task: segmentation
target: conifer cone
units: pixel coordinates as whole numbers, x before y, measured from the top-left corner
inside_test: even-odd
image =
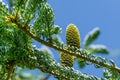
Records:
[[[79,48],[80,46],[80,34],[78,28],[73,24],[69,24],[66,29],[66,41],[67,45],[73,46]]]
[[[72,46],[79,48],[80,48],[80,34],[78,28],[73,24],[69,24],[66,29],[66,43],[68,44],[65,46],[64,47],[65,49],[69,48],[67,46],[68,45]],[[66,53],[62,52],[60,52],[60,63],[65,65],[66,66],[72,67],[74,62],[74,56],[72,56]]]

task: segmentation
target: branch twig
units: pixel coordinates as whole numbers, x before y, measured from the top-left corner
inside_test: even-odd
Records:
[[[105,67],[109,69],[111,69],[115,71],[120,73],[120,68],[111,66],[110,64],[105,63],[98,61],[95,60],[88,57],[82,56],[81,54],[82,52],[77,53],[71,52],[61,48],[50,43],[40,39],[41,38],[37,37],[25,28],[29,27],[27,26],[22,27],[24,26],[22,26],[18,23],[15,24],[19,27],[17,28],[20,28],[22,30],[31,37],[37,41],[47,46],[55,49],[59,51],[61,51],[65,53],[67,53],[73,56],[76,56],[77,58],[81,58],[87,61],[90,61],[91,62],[99,65]],[[84,54],[87,54],[89,52],[85,51]]]
[[[12,74],[14,70],[15,65],[14,61],[9,61],[7,66],[6,67],[8,74],[7,72],[7,76],[6,80],[9,80],[12,76]]]

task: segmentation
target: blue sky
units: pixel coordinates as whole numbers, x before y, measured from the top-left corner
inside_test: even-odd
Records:
[[[97,39],[96,43],[102,43],[106,45],[109,49],[116,49],[120,48],[120,44],[119,46],[118,44],[120,40],[119,34],[120,26],[120,0],[87,0],[48,0],[48,1],[53,8],[55,15],[55,24],[60,25],[58,26],[62,27],[62,34],[60,35],[64,35],[66,26],[70,23],[73,23],[77,25],[80,31],[82,40],[83,41],[84,36],[91,30],[95,27],[99,27],[101,31],[101,36],[100,34],[98,41]],[[65,41],[65,38],[62,39]]]
[[[120,59],[119,61],[120,55],[120,43],[119,45],[120,38],[119,33],[120,35],[120,0],[48,0],[49,3],[52,7],[54,11],[55,15],[55,24],[59,25],[62,29],[62,33],[60,35],[62,39],[64,42],[65,44],[65,30],[67,25],[71,23],[72,23],[76,24],[79,29],[79,30],[81,34],[81,40],[83,41],[84,38],[87,33],[91,30],[96,27],[99,27],[101,32],[100,36],[98,38],[94,43],[95,44],[102,44],[106,45],[108,49],[109,49],[111,53],[107,55],[99,55],[110,59],[113,59],[118,66],[120,67]],[[85,72],[91,75],[95,74],[96,76],[101,77],[102,75],[102,69],[96,69],[92,66],[88,66],[83,69],[79,69],[77,64],[75,63],[74,69],[78,69],[82,72]],[[55,53],[54,56],[57,56],[58,54]],[[53,80],[53,77],[51,77],[50,80]],[[56,58],[57,60],[59,56]]]

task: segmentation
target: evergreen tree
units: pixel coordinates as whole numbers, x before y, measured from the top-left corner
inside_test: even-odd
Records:
[[[54,22],[54,15],[53,10],[46,0],[8,0],[9,6],[6,4],[1,0],[0,1],[0,52],[0,80],[16,80],[20,79],[31,80],[35,80],[34,78],[26,77],[21,74],[17,74],[20,72],[25,68],[33,69],[37,68],[42,71],[40,72],[46,73],[50,73],[44,78],[39,78],[44,80],[46,79],[51,75],[59,79],[72,80],[107,80],[105,79],[112,80],[119,80],[120,78],[120,70],[113,61],[99,56],[95,56],[95,55],[91,53],[110,53],[104,45],[95,45],[91,43],[99,36],[100,32],[99,28],[96,28],[89,32],[86,36],[83,43],[84,48],[79,48],[80,46],[80,36],[77,32],[76,34],[73,33],[79,30],[73,30],[77,27],[73,27],[69,29],[67,27],[66,34],[66,38],[67,44],[64,44],[59,40],[58,35],[61,31],[60,27],[55,25]],[[81,69],[83,67],[89,62],[94,65],[95,65],[96,68],[104,68],[104,69],[103,73],[104,77],[100,78],[86,74],[72,68],[73,63],[74,59],[69,60],[70,56],[72,58],[76,58]],[[46,48],[38,48],[31,44],[34,39],[35,40],[44,45],[54,49],[60,52],[62,52],[61,57],[65,53],[67,57],[63,57],[62,61],[59,65],[55,60],[50,53]],[[69,65],[69,61],[71,62],[70,67]],[[66,62],[67,64],[69,66],[66,66]],[[74,36],[73,38],[70,36]],[[67,48],[63,47],[67,46]]]

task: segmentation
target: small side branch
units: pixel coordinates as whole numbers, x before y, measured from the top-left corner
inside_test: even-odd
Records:
[[[14,69],[15,65],[13,60],[13,62],[11,61],[9,61],[6,67],[7,72],[7,76],[6,80],[10,80],[12,76]]]

